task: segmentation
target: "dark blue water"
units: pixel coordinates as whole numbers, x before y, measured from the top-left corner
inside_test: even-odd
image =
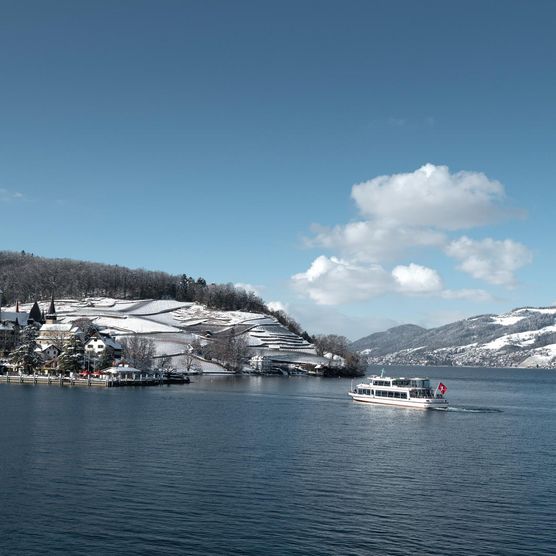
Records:
[[[205,378],[184,386],[119,389],[92,389],[37,385],[0,385],[0,553],[5,554],[318,554],[466,554],[556,554],[556,371],[425,369],[429,377],[440,378],[449,387],[450,411],[427,411],[356,404],[346,396],[350,381],[336,379],[296,378]]]

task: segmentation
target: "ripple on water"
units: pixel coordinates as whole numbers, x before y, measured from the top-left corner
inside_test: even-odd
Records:
[[[88,391],[0,386],[3,425],[0,432],[1,507],[7,509],[0,524],[0,553],[148,554],[389,554],[556,554],[552,523],[556,510],[555,455],[545,442],[554,436],[556,424],[543,409],[556,392],[553,383],[530,387],[517,398],[515,381],[498,380],[490,392],[491,407],[479,395],[489,384],[483,375],[478,387],[472,372],[451,388],[455,402],[443,413],[361,406],[346,398],[349,382],[312,379],[221,381],[168,389]]]

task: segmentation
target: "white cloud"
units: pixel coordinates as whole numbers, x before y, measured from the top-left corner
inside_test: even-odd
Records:
[[[392,270],[392,275],[400,291],[404,293],[429,293],[438,292],[442,287],[442,281],[437,271],[426,267],[412,263],[407,266],[397,266]]]
[[[334,257],[318,256],[307,271],[293,275],[292,280],[295,288],[312,299],[319,304],[330,305],[366,299],[385,292],[391,288],[391,276],[379,265],[372,265],[362,266]]]
[[[436,166],[432,164],[426,164],[414,172],[380,176],[352,187],[352,196],[362,214],[375,220],[401,224],[405,226],[429,227],[446,230],[453,230],[471,228],[496,222],[510,213],[501,206],[505,199],[504,187],[498,181],[489,179],[484,173],[463,171],[451,174],[447,166]]]
[[[493,240],[473,241],[466,238],[450,242],[453,231],[494,224],[505,218],[518,216],[518,212],[508,208],[503,184],[479,172],[462,171],[451,173],[448,167],[426,164],[413,172],[380,176],[352,187],[352,196],[362,217],[359,221],[331,227],[313,225],[313,237],[305,241],[308,246],[324,248],[340,256],[321,256],[314,260],[309,269],[293,276],[292,281],[296,289],[320,304],[339,304],[365,299],[389,292],[407,295],[434,295],[447,300],[463,300],[484,301],[493,299],[488,292],[478,289],[444,289],[440,274],[435,270],[415,263],[395,266],[391,272],[385,269],[386,263],[393,264],[409,251],[414,259],[418,249],[433,249],[460,261],[459,270],[496,285],[513,285],[515,281],[514,272],[532,259],[527,247],[511,240],[497,243]]]
[[[413,172],[380,176],[352,187],[352,197],[364,219],[332,227],[313,225],[314,236],[306,241],[307,246],[321,247],[339,252],[341,256],[357,261],[378,262],[393,260],[409,249],[444,246],[448,240],[447,234],[451,231],[493,224],[503,219],[518,214],[507,207],[504,187],[498,181],[490,179],[482,173],[464,171],[450,174],[449,167],[427,164]]]
[[[433,269],[412,263],[407,266],[398,265],[390,273],[378,264],[364,265],[358,264],[334,257],[328,257],[321,255],[314,260],[309,269],[305,272],[296,274],[292,278],[293,285],[299,292],[322,305],[332,305],[357,301],[366,300],[386,293],[393,292],[408,295],[442,295],[442,281],[437,271]]]
[[[446,241],[444,233],[429,229],[406,227],[402,225],[375,221],[360,221],[330,228],[314,225],[312,229],[316,235],[312,238],[306,240],[307,246],[318,246],[330,249],[337,249],[343,254],[359,261],[371,261],[376,262],[392,259],[404,252],[408,247],[419,247],[442,246]]]
[[[293,275],[292,280],[294,288],[300,293],[321,305],[335,305],[366,300],[388,293],[397,293],[409,296],[421,295],[436,296],[446,300],[463,299],[478,302],[488,301],[492,299],[489,293],[481,289],[461,289],[457,290],[443,289],[442,279],[436,270],[413,263],[406,266],[398,265],[390,273],[378,264],[366,265],[358,264],[334,257],[328,257],[321,255],[315,259],[307,271]]]
[[[18,192],[12,192],[6,189],[2,188],[0,188],[0,202],[7,202],[17,200],[22,200],[24,197],[22,193]]]
[[[441,292],[441,296],[443,299],[454,300],[460,299],[479,302],[491,301],[493,296],[484,290],[480,289],[468,289],[450,290],[448,289]]]
[[[447,255],[460,261],[458,268],[476,278],[481,279],[493,284],[511,287],[515,285],[514,271],[531,262],[532,256],[528,248],[522,244],[509,239],[503,240],[495,240],[491,238],[480,240],[473,240],[464,236],[459,239],[451,242],[446,249]]]

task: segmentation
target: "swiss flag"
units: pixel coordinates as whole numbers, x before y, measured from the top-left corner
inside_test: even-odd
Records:
[[[438,389],[443,396],[447,391],[447,387],[442,383],[439,383],[438,388]]]

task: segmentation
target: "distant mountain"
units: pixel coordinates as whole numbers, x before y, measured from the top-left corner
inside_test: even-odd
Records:
[[[497,367],[543,367],[556,368],[556,307],[539,308],[523,307],[502,315],[487,314],[473,317],[432,329],[425,329],[415,325],[404,325],[362,338],[352,343],[354,349],[366,355],[370,364],[454,365]]]
[[[427,329],[413,324],[408,324],[391,328],[384,332],[375,333],[360,339],[351,344],[351,348],[357,351],[361,351],[372,348],[374,355],[385,355],[398,350],[400,345],[408,345],[427,332]]]

